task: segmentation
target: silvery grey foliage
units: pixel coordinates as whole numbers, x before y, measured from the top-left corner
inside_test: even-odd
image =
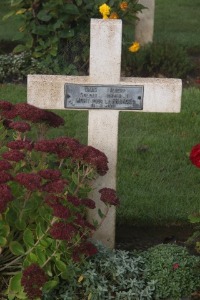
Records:
[[[92,300],[113,300],[111,299],[120,300],[149,300],[153,299],[152,296],[155,289],[155,280],[147,281],[144,278],[145,260],[139,255],[125,251],[119,250],[109,250],[98,243],[99,253],[96,255],[86,263],[80,273],[83,277],[82,281],[78,283],[78,277],[75,277],[73,281],[69,283],[63,280],[57,288],[51,294],[43,296],[45,300],[61,299],[68,300],[80,300],[89,299],[88,296]]]

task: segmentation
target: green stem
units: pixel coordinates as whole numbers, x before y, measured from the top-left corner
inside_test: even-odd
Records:
[[[43,268],[51,259],[56,253],[60,245],[61,241],[57,241],[56,239],[56,248],[50,257],[48,257],[48,258],[44,264],[43,264],[41,268]]]

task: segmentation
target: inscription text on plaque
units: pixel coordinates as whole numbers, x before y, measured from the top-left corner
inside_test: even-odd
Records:
[[[105,109],[128,110],[143,110],[143,96],[144,90],[143,86],[135,86],[113,85],[91,85],[69,84],[65,83],[65,99],[64,104],[65,108],[78,109]]]

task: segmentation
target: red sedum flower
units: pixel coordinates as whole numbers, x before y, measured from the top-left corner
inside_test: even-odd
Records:
[[[46,170],[42,170],[37,173],[43,178],[49,180],[58,180],[61,176],[61,172],[59,170],[49,169],[44,169]]]
[[[41,298],[42,296],[42,288],[46,282],[47,280],[47,276],[46,276],[44,271],[36,264],[32,264],[24,270],[22,276],[21,283],[24,288],[24,290],[26,293],[29,299]]]
[[[27,189],[31,191],[34,191],[40,189],[41,185],[41,177],[39,175],[32,173],[18,173],[15,178],[16,181]]]
[[[6,160],[10,161],[19,162],[19,161],[24,159],[25,156],[24,153],[21,152],[17,150],[9,150],[11,151],[4,152],[2,155],[2,157]]]
[[[30,151],[33,149],[33,143],[31,141],[25,140],[14,140],[16,141],[12,141],[7,143],[7,147],[8,147],[13,150],[25,150],[23,149]]]
[[[6,160],[0,160],[0,170],[7,170],[12,169],[12,165]]]
[[[15,121],[14,123],[14,121],[10,123],[9,126],[11,128],[15,130],[23,133],[27,131],[30,131],[31,129],[31,127],[28,123],[20,121]]]
[[[103,188],[99,191],[100,195],[101,193],[100,200],[107,204],[116,206],[117,205],[119,204],[119,199],[117,198],[116,191],[114,189],[108,188]]]
[[[54,239],[70,241],[76,233],[77,231],[73,225],[64,223],[62,222],[58,222],[53,224],[50,230],[50,234]]]
[[[81,258],[82,255],[88,257],[92,256],[98,253],[98,251],[95,245],[90,242],[83,242],[83,243],[73,249],[73,255],[72,253],[73,259],[75,262],[79,262]]]

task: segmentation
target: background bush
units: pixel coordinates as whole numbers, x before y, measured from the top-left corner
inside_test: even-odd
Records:
[[[200,274],[199,270],[200,265],[200,261],[199,257],[193,256],[189,254],[186,248],[180,246],[168,244],[163,244],[153,247],[148,250],[143,254],[146,260],[146,279],[149,281],[153,280],[156,281],[156,287],[153,299],[164,299],[169,298],[174,300],[186,296],[190,296],[192,292],[196,290],[199,285],[200,279]]]
[[[186,50],[181,46],[177,44],[171,43],[158,43],[154,42],[147,45],[141,48],[140,51],[133,55],[128,54],[125,63],[124,67],[129,76],[150,77],[161,77],[182,78],[182,79],[186,77],[188,73],[192,71],[194,67],[188,55]]]

